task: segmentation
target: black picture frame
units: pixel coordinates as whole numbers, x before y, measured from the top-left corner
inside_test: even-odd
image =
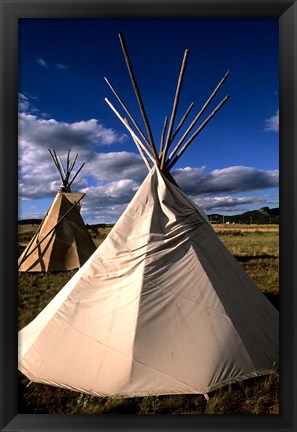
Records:
[[[296,314],[296,249],[297,245],[296,226],[297,121],[297,1],[275,0],[203,0],[120,1],[116,0],[68,0],[54,1],[0,0],[1,6],[1,144],[0,148],[1,178],[0,211],[1,243],[0,256],[1,294],[0,308],[1,324],[1,396],[1,431],[92,431],[180,431],[216,431],[223,430],[250,431],[296,431]],[[280,373],[280,414],[276,415],[176,416],[164,415],[144,416],[122,415],[50,415],[18,414],[17,391],[17,157],[17,92],[18,72],[17,68],[18,48],[18,18],[138,18],[148,17],[157,18],[193,18],[197,17],[214,18],[278,18],[280,28],[280,193],[280,331],[281,352]]]

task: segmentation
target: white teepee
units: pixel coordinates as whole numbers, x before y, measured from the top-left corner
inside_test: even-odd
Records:
[[[19,368],[30,380],[97,395],[113,395],[133,396],[200,393],[204,394],[228,384],[271,372],[278,366],[278,312],[255,285],[217,237],[204,212],[187,197],[172,180],[168,168],[172,159],[162,158],[171,142],[173,121],[169,125],[167,139],[158,156],[154,157],[155,148],[152,140],[148,138],[149,148],[124,120],[140,150],[146,162],[150,166],[148,175],[125,211],[106,239],[83,266],[39,315],[19,333]],[[127,60],[127,53],[121,36],[122,45]],[[150,154],[150,161],[144,156]]]
[[[83,163],[70,182],[70,176],[78,155],[76,155],[71,165],[69,159],[69,151],[67,158],[66,169],[64,169],[61,159],[57,157],[55,151],[49,151],[54,161],[62,180],[62,184],[60,189],[56,195],[53,202],[41,223],[35,234],[19,258],[18,266],[20,272],[53,272],[71,270],[81,267],[96,249],[95,245],[87,229],[80,213],[82,199],[86,194],[78,192],[71,192],[70,186],[84,165]]]

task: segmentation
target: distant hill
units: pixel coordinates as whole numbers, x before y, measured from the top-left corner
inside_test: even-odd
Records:
[[[250,211],[240,214],[229,216],[225,216],[218,214],[209,214],[208,217],[212,223],[223,223],[230,222],[228,223],[257,224],[279,224],[279,208],[275,208],[263,207],[258,210]],[[38,225],[41,223],[41,219],[29,219],[25,220],[19,220],[18,223],[21,224],[25,224]],[[96,229],[108,227],[112,227],[114,224],[98,224],[90,225],[86,224],[87,228]]]
[[[42,219],[23,219],[25,220],[20,220],[19,219],[18,224],[23,225],[30,225],[28,224],[35,225],[39,225],[41,223]]]
[[[212,223],[224,223],[228,222],[230,223],[253,224],[279,224],[279,208],[275,208],[271,209],[268,207],[264,207],[257,210],[245,212],[241,214],[233,215],[229,216],[217,214],[209,214],[208,217]]]

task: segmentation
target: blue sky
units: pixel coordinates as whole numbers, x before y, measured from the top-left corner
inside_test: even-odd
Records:
[[[86,19],[20,19],[19,24],[19,219],[43,217],[60,185],[59,176],[47,149],[55,149],[64,161],[69,148],[72,156],[79,154],[76,168],[87,162],[72,187],[73,191],[80,190],[86,192],[82,211],[85,222],[92,223],[115,223],[147,174],[147,170],[129,133],[105,102],[105,96],[125,116],[118,102],[104,80],[106,76],[143,129],[139,110],[120,45],[118,34],[123,34],[154,137],[158,147],[165,117],[170,116],[181,64],[185,49],[189,52],[176,119],[176,126],[192,101],[194,106],[182,130],[184,132],[228,69],[232,72],[199,122],[197,127],[227,94],[231,97],[193,142],[171,171],[181,188],[208,213],[234,214],[266,206],[278,207],[279,136],[278,129],[278,20],[270,19]]]

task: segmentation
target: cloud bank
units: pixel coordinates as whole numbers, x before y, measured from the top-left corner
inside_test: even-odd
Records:
[[[203,195],[226,194],[235,194],[244,192],[260,190],[277,187],[279,183],[279,174],[278,170],[269,171],[267,170],[258,170],[254,168],[242,166],[235,166],[219,170],[214,170],[208,173],[205,172],[205,167],[197,168],[190,168],[178,169],[173,172],[174,177],[179,185],[187,194],[192,196]]]
[[[102,125],[98,120],[92,119],[72,123],[60,122],[52,118],[45,120],[35,107],[31,97],[26,94],[19,94],[19,176],[20,220],[38,215],[38,200],[48,198],[50,202],[61,185],[61,180],[47,149],[54,148],[64,161],[70,147],[72,158],[76,152],[79,156],[73,175],[83,162],[87,162],[75,182],[75,190],[80,190],[86,193],[82,209],[84,220],[88,223],[115,223],[132,198],[147,174],[147,170],[140,156],[135,153],[124,151],[113,151],[113,145],[125,143],[127,135],[120,135],[115,131]],[[189,167],[176,169],[172,174],[182,190],[208,213],[219,212],[237,213],[248,210],[253,206],[278,206],[275,198],[267,196],[259,197],[256,192],[278,187],[279,175],[278,170],[261,170],[244,166],[232,166],[223,169],[207,172],[206,167]],[[24,207],[25,202],[30,202],[32,206]]]

